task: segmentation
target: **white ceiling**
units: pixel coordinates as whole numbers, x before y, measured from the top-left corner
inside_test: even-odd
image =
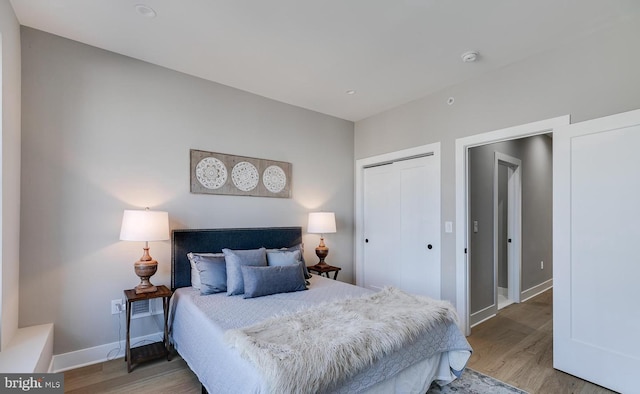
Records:
[[[20,24],[287,103],[345,119],[356,121],[479,75],[556,47],[640,13],[640,1],[636,0],[10,0]],[[142,2],[157,11],[156,18],[145,18],[137,13],[134,6]],[[460,54],[469,50],[480,50],[481,56],[477,63],[462,63]],[[353,96],[345,93],[350,89],[358,91]]]

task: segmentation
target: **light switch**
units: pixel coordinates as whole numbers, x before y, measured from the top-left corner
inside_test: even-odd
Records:
[[[478,232],[478,221],[473,221],[473,232],[476,233]]]
[[[445,224],[445,232],[448,233],[452,233],[453,231],[453,223],[450,221],[446,221]]]

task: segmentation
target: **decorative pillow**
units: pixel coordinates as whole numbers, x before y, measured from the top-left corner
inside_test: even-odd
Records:
[[[299,251],[300,255],[300,259],[298,260],[302,261],[303,265],[303,270],[305,278],[306,279],[310,279],[311,277],[307,269],[304,258],[304,250],[302,242],[301,244],[286,248],[286,247],[278,249],[271,249],[267,250],[267,253],[272,252],[292,252]]]
[[[299,250],[294,251],[267,251],[267,261],[269,266],[280,266],[298,264],[296,263],[301,262],[301,255]]]
[[[296,250],[300,251],[301,259],[302,262],[305,263],[304,256],[304,246],[301,242],[300,244],[290,247],[284,247],[277,250],[284,251],[296,251]]]
[[[243,266],[267,266],[266,253],[266,249],[264,248],[248,250],[231,250],[226,248],[221,251],[224,253],[226,262],[227,282],[227,295],[235,295],[244,293],[244,283],[241,268]]]
[[[224,257],[224,253],[198,253],[188,252],[187,256],[190,262],[191,268],[191,283],[192,287],[196,289],[200,289],[201,283],[200,274],[196,266],[196,263],[193,256],[199,256],[212,257],[210,256],[219,257]]]
[[[292,251],[278,250],[271,250],[267,252],[267,261],[269,266],[279,266],[298,265],[300,262],[300,268],[305,279],[307,279],[308,272],[305,265],[301,260],[301,254],[299,250]],[[308,285],[310,283],[304,282]]]
[[[274,294],[307,290],[301,268],[302,262],[293,265],[259,267],[253,266],[242,266],[241,269],[244,280],[244,298],[252,298]]]
[[[203,295],[218,293],[227,291],[226,259],[224,255],[210,254],[208,256],[204,254],[193,254],[192,258],[195,262],[201,283],[200,288],[200,294]]]

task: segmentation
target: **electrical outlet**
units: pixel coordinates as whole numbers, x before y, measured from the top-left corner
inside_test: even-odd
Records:
[[[544,268],[544,263],[542,260],[540,263],[540,269],[543,270]]]
[[[114,300],[111,300],[111,313],[112,315],[117,314],[124,312],[124,307],[122,299],[118,299]]]

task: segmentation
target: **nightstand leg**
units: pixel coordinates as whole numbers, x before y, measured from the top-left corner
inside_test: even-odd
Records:
[[[170,361],[169,341],[168,334],[168,316],[169,298],[167,297],[163,297],[164,320],[164,343],[165,349],[167,356],[167,360]]]
[[[126,307],[126,349],[125,358],[127,365],[128,372],[131,372],[131,362],[130,339],[130,333],[131,311],[131,303],[127,300]]]

